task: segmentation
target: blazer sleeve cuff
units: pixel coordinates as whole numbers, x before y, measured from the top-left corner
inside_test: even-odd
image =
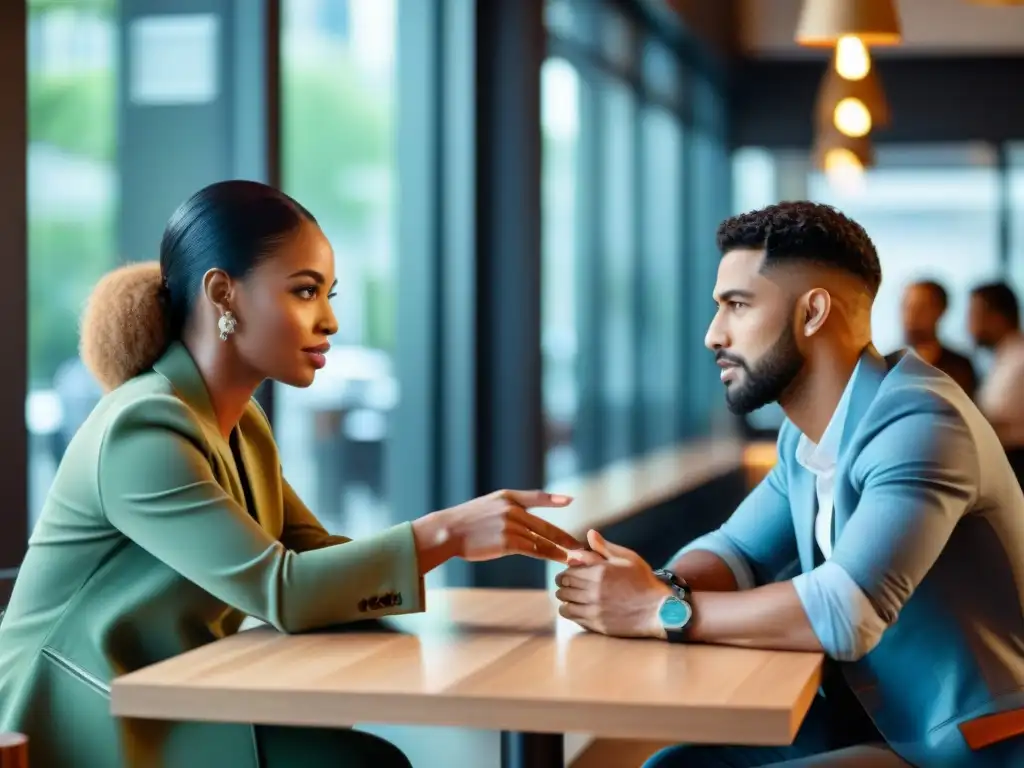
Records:
[[[730,540],[728,536],[720,530],[716,530],[699,537],[684,547],[670,560],[668,568],[687,552],[696,550],[707,551],[717,556],[729,567],[736,581],[738,590],[753,589],[756,585],[756,581],[753,571],[746,558]]]
[[[381,554],[379,583],[369,594],[357,595],[357,610],[361,617],[370,618],[420,612],[425,611],[425,593],[423,579],[420,575],[416,546],[411,523],[406,522],[385,530],[364,540],[368,545],[372,540],[372,546],[379,549]],[[338,545],[343,548],[352,546],[352,542],[346,542]]]
[[[872,650],[878,643],[887,626],[864,593],[842,566],[832,561],[827,561],[813,570],[796,576],[792,582],[813,630],[827,656],[840,661],[856,661]]]

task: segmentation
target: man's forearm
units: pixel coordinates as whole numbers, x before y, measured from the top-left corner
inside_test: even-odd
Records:
[[[695,549],[684,553],[670,565],[670,569],[676,576],[684,581],[694,590],[713,592],[729,592],[738,590],[737,580],[732,570],[726,562],[716,554],[707,550]]]
[[[736,592],[710,591],[695,591],[693,595],[694,617],[688,631],[691,641],[769,649],[820,652],[824,650],[809,621],[798,594],[791,581],[787,581]]]
[[[704,591],[731,591],[752,589],[756,583],[752,565],[734,543],[720,529],[699,537],[681,550],[669,564],[669,569],[689,584],[692,589]]]

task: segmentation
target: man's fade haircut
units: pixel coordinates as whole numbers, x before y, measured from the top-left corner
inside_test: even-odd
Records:
[[[764,267],[803,262],[838,269],[858,278],[864,285],[873,299],[877,294],[882,278],[881,268],[876,249],[863,227],[831,206],[805,201],[779,203],[728,218],[719,225],[716,237],[718,250],[723,255],[734,249],[763,249],[765,253]]]

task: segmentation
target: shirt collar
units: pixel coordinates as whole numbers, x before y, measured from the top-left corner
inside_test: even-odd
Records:
[[[801,466],[817,475],[829,474],[834,470],[837,462],[852,391],[861,366],[861,360],[857,365],[825,430],[819,443],[816,444],[805,435],[801,434],[798,444],[795,458]]]

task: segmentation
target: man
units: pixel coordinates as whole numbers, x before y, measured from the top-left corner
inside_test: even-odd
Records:
[[[705,338],[719,365],[729,407],[738,414],[778,401],[787,416],[779,434],[777,464],[721,528],[683,548],[664,572],[654,572],[637,554],[589,533],[590,551],[572,552],[572,566],[558,575],[560,612],[589,630],[611,635],[823,652],[830,658],[825,683],[793,745],[785,748],[678,747],[653,757],[650,766],[858,766],[1024,766],[1024,626],[1024,498],[992,428],[958,385],[913,355],[879,356],[872,344],[869,317],[881,276],[876,250],[862,228],[832,208],[805,202],[784,203],[726,220],[717,231],[721,258],[714,294],[718,309]]]
[[[991,283],[974,288],[971,295],[968,321],[970,333],[979,346],[994,351],[992,366],[979,391],[979,406],[998,434],[1019,481],[1024,482],[1024,398],[1019,393],[1018,387],[1024,378],[1024,335],[1020,330],[1019,306],[1014,291],[1005,283]]]
[[[968,358],[944,346],[938,338],[938,324],[948,308],[948,295],[944,287],[935,281],[927,280],[911,283],[904,292],[902,310],[905,342],[921,358],[953,378],[970,397],[974,397],[977,381],[973,365]]]

